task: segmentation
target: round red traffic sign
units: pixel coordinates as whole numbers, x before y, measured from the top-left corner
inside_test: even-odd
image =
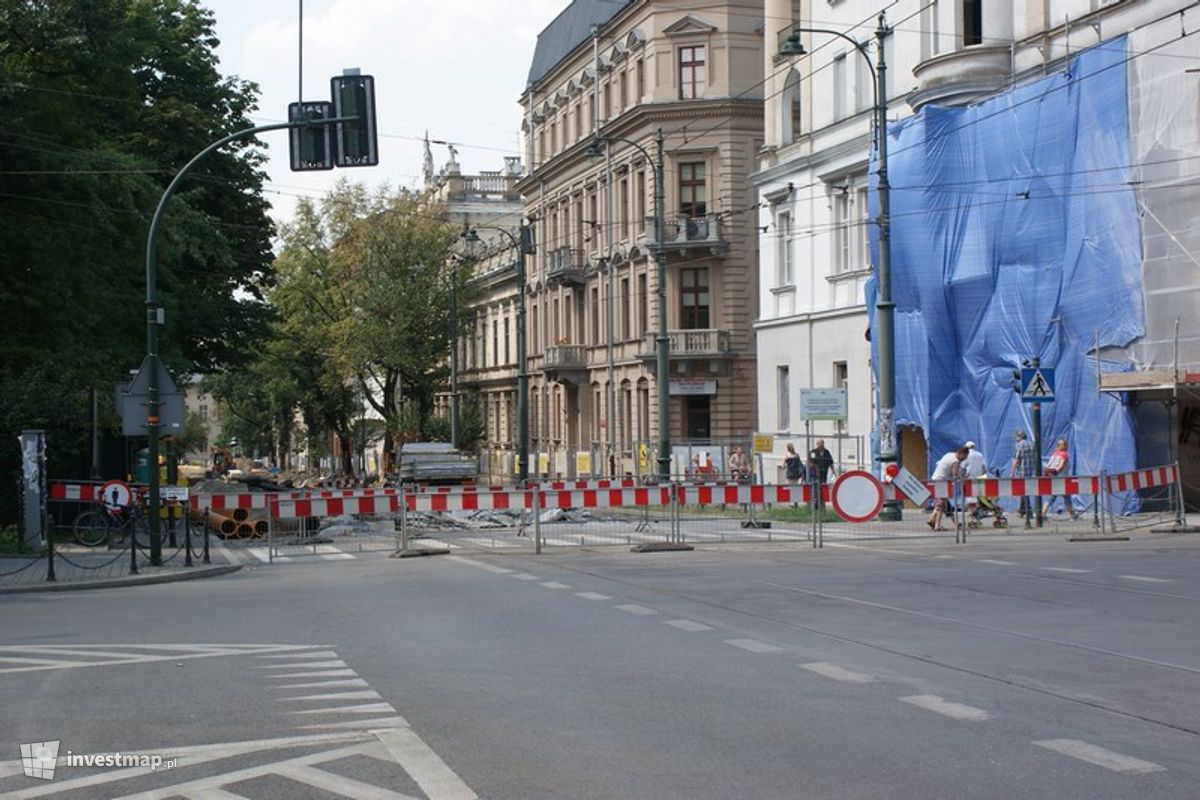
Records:
[[[112,510],[133,505],[133,493],[131,487],[122,480],[111,480],[102,485],[100,492],[100,500],[108,509]]]
[[[832,506],[839,517],[849,522],[856,523],[867,522],[875,518],[881,511],[884,500],[883,486],[875,476],[868,472],[860,470],[846,472],[839,476],[832,486],[831,497]]]

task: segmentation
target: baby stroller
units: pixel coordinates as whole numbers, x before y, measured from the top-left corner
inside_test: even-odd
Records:
[[[1008,521],[998,501],[994,498],[982,496],[975,496],[975,509],[969,513],[967,524],[969,528],[978,528],[982,526],[983,520],[989,516],[993,517],[993,528],[1008,528]]]

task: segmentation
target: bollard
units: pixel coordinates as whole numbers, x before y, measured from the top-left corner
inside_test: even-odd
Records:
[[[54,542],[53,531],[47,525],[46,530],[46,534],[48,561],[47,582],[56,582],[55,566],[54,561]]]
[[[131,555],[130,558],[130,574],[133,575],[139,574],[137,559],[136,525],[131,524],[129,530],[129,547]]]
[[[267,533],[268,555],[268,563],[273,565],[273,558],[274,554],[273,549],[273,529],[272,520],[273,516],[270,502],[268,502],[266,512],[267,510]]]
[[[407,509],[407,489],[402,489],[400,500],[400,552],[408,551],[408,532]]]
[[[206,515],[203,533],[203,563],[207,565],[211,563],[210,559],[209,542],[209,532],[210,526]]]
[[[1103,496],[1102,493],[1103,489],[1102,484],[1092,496],[1093,508],[1093,529],[1099,529],[1103,534],[1100,515],[1100,504]]]
[[[184,525],[185,567],[193,567],[191,536],[190,533],[190,514],[185,513],[183,517]]]

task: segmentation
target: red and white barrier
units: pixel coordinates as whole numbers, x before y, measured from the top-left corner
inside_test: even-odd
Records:
[[[380,495],[375,496],[331,498],[279,499],[270,505],[271,517],[278,519],[289,519],[315,517],[321,518],[348,515],[375,515],[396,513],[399,509],[400,497],[395,494]]]
[[[1064,494],[1079,495],[1097,495],[1100,490],[1100,478],[1093,476],[1065,476],[1059,477],[1011,478],[990,478],[966,480],[962,484],[963,496],[982,496],[992,498],[1041,496],[1045,497]],[[937,498],[952,498],[956,496],[956,485],[954,481],[945,480],[925,483],[933,494]]]
[[[1107,476],[1107,492],[1122,492],[1169,485],[1178,483],[1178,468],[1176,464],[1166,466],[1144,469],[1131,472]]]

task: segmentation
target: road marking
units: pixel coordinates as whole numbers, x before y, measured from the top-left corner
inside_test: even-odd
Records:
[[[568,589],[572,588],[569,585],[557,582],[551,581],[540,583],[541,587],[542,586],[549,589],[558,590]]]
[[[317,650],[305,652],[265,655],[256,656],[260,659],[332,659],[338,657],[336,651],[326,650]]]
[[[956,559],[958,556],[943,554],[938,555],[934,555],[933,558],[936,559]]]
[[[1083,741],[1069,739],[1033,741],[1035,745],[1114,771],[1130,773],[1145,773],[1163,771],[1164,767],[1160,765],[1129,756],[1123,755]]]
[[[726,640],[726,643],[750,652],[759,653],[780,652],[782,648],[753,639],[735,639],[731,640]]]
[[[321,729],[335,730],[339,729],[370,730],[399,727],[407,727],[408,723],[402,716],[369,719],[365,720],[359,719],[333,723],[321,723],[297,726],[300,729],[314,730]]]
[[[341,552],[334,554],[319,554],[319,557],[323,560],[353,560],[357,557],[348,553]]]
[[[226,546],[218,541],[210,544],[210,550],[214,550],[225,559],[227,563],[237,565],[243,563],[241,559],[237,556]]]
[[[518,580],[525,581],[534,581],[538,580],[538,577],[534,575],[526,573],[515,573],[510,576],[511,577]]]
[[[826,547],[842,548],[878,552],[911,556],[918,556],[921,554],[910,551],[893,548],[876,547],[854,544],[831,542],[826,541],[824,545]]]
[[[689,632],[696,632],[712,630],[712,627],[695,621],[684,619],[679,619],[675,620],[665,620],[664,623],[681,630]]]
[[[1118,575],[1117,577],[1122,579],[1145,582],[1160,583],[1173,582],[1173,579],[1167,579],[1154,577],[1131,575]]]
[[[366,798],[373,800],[411,800],[410,796],[402,794],[360,781],[331,773],[311,766],[291,765],[276,770],[275,774],[331,792],[347,797]]]
[[[7,673],[104,666],[225,656],[250,655],[307,649],[301,646],[264,644],[256,645],[229,645],[219,644],[197,645],[162,644],[128,644],[95,643],[77,646],[70,645],[29,645],[0,647],[0,661],[15,660],[28,665],[0,668],[0,674]],[[113,649],[123,651],[113,658],[97,661],[55,660],[32,658],[43,652],[49,652],[45,648],[52,648],[55,654]]]
[[[875,678],[869,675],[852,671],[828,662],[813,662],[800,665],[804,669],[831,679],[843,682],[860,684],[873,682]]]
[[[996,559],[976,559],[980,563],[985,563],[989,564],[1009,566],[1016,565],[1016,563],[1014,562]]]
[[[375,703],[301,710],[286,712],[290,715],[310,715],[334,713],[340,713],[357,714],[361,713],[380,714],[397,714],[396,709],[386,702]]]
[[[333,680],[287,684],[279,684],[271,687],[281,689],[308,688],[333,687],[335,686],[352,687],[367,687],[368,684],[366,680],[359,678],[352,678],[354,679]]]
[[[247,800],[244,796],[235,794],[216,787],[206,787],[191,790],[188,794],[188,800]]]
[[[613,598],[603,594],[592,592],[579,592],[574,595],[583,599],[595,601],[609,600]]]
[[[375,735],[395,760],[401,764],[421,789],[433,800],[476,800],[477,796],[445,763],[441,758],[409,728],[376,732]]]
[[[464,537],[460,540],[466,542],[485,548],[518,548],[523,546],[519,544],[496,539],[489,539],[481,537]]]
[[[988,713],[981,709],[947,701],[940,697],[932,695],[916,695],[898,698],[903,702],[955,719],[974,721],[981,721],[989,719]]]
[[[296,702],[322,700],[340,700],[363,699],[373,699],[378,700],[382,699],[380,695],[373,690],[362,690],[357,691],[330,693],[290,697],[277,698],[277,701],[284,702]]]
[[[1042,567],[1042,570],[1073,574],[1079,574],[1090,573],[1092,570],[1058,567]]]
[[[496,574],[507,574],[513,572],[513,570],[493,565],[473,559],[461,556],[448,556],[445,560],[454,562]]]
[[[658,610],[635,604],[627,604],[615,606],[616,609],[632,614],[645,616],[658,614]]]
[[[262,665],[257,666],[258,669],[266,670],[273,669],[316,669],[339,668],[346,668],[347,664],[344,661],[338,660],[327,661]]]
[[[335,670],[326,670],[311,672],[301,672],[282,674],[272,674],[264,676],[273,679],[305,678],[324,677],[353,677],[357,675],[353,669],[337,669]]]

